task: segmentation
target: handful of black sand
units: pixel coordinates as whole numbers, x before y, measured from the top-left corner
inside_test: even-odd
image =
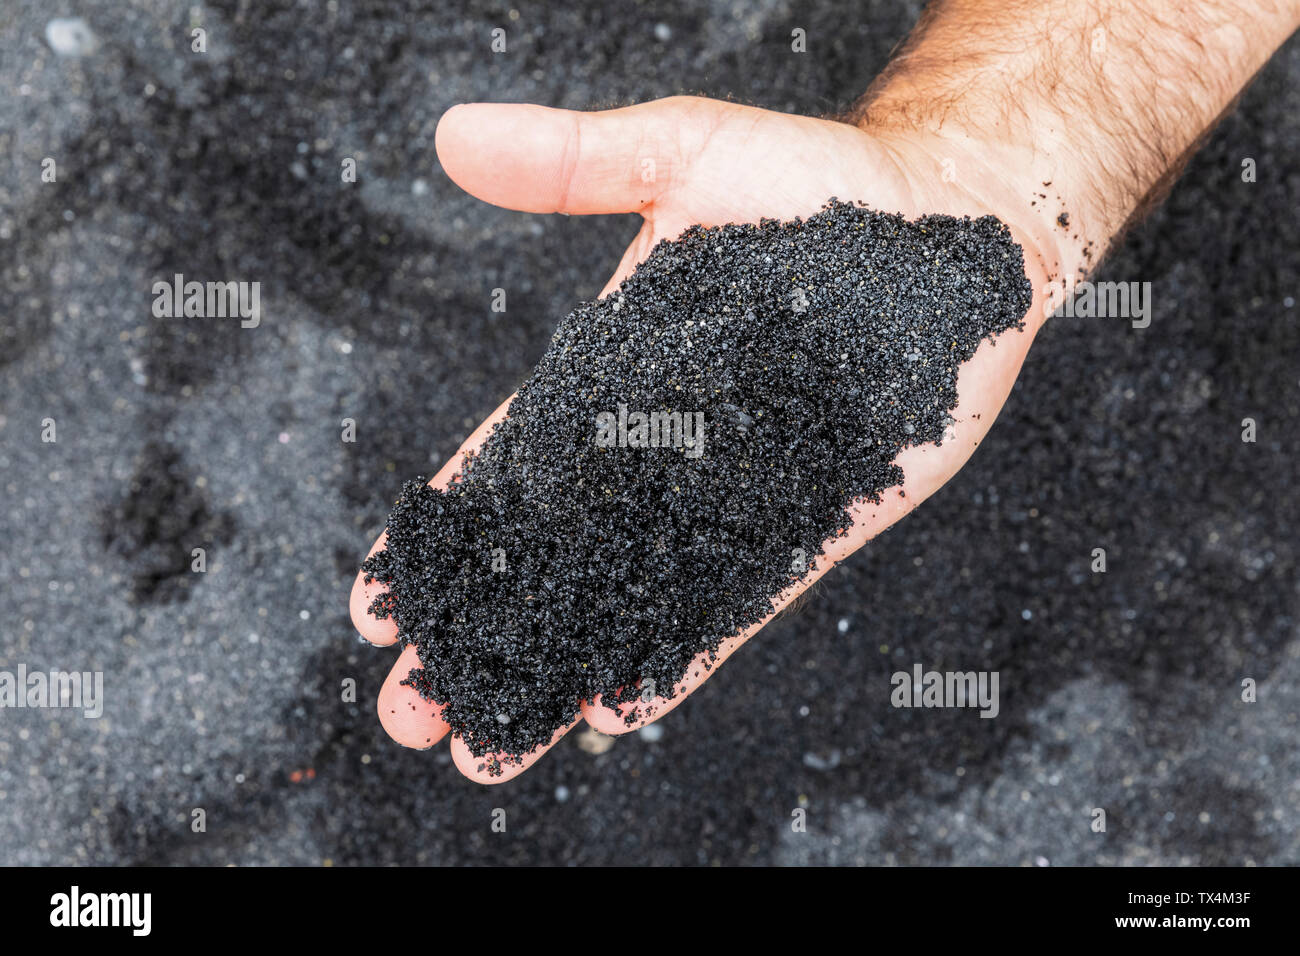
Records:
[[[1021,250],[999,220],[927,216],[914,222],[835,200],[807,220],[689,229],[678,241],[660,243],[623,286],[603,300],[582,304],[561,322],[545,355],[477,456],[467,458],[459,480],[446,491],[408,481],[389,518],[387,548],[366,561],[365,572],[388,587],[371,612],[395,619],[402,642],[416,646],[421,664],[407,680],[422,696],[443,705],[443,716],[476,755],[500,753],[509,761],[545,742],[597,693],[609,704],[636,700],[645,685],[670,698],[697,656],[771,613],[773,597],[804,575],[826,541],[847,531],[851,501],[873,500],[904,479],[894,460],[903,447],[941,441],[956,401],[956,372],[984,339],[1020,325],[1033,297]]]

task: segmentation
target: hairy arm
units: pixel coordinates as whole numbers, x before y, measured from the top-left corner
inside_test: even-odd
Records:
[[[1008,180],[1029,184],[1024,218],[1038,234],[1052,277],[1087,274],[1124,229],[1162,198],[1190,156],[1258,70],[1300,24],[1299,0],[1194,0],[1179,3],[1130,0],[934,0],[889,65],[845,118],[870,132],[899,137],[922,129],[940,135],[951,147],[955,175],[960,175],[962,155],[1004,172]]]

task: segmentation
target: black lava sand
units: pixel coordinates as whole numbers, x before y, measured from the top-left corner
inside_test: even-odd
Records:
[[[894,460],[903,447],[942,440],[956,397],[956,371],[984,339],[1019,325],[1033,298],[1021,251],[999,220],[929,216],[913,222],[834,200],[809,220],[691,229],[678,241],[661,243],[620,289],[603,300],[583,304],[562,321],[546,354],[482,449],[449,491],[431,489],[423,479],[407,483],[388,521],[388,549],[366,562],[365,570],[390,588],[371,610],[396,619],[403,642],[417,646],[422,665],[408,680],[423,696],[444,705],[444,717],[475,753],[521,754],[544,742],[576,715],[579,700],[633,701],[643,680],[669,698],[697,655],[772,612],[772,597],[807,573],[824,542],[847,531],[851,501],[874,500],[904,479]],[[687,426],[638,445],[636,412],[679,413]],[[611,421],[626,417],[627,441]]]

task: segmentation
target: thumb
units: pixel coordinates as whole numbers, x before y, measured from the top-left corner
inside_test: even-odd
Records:
[[[641,212],[656,199],[682,166],[682,140],[702,124],[690,121],[699,111],[681,108],[693,98],[681,97],[607,111],[581,112],[523,104],[463,104],[454,107],[442,116],[435,134],[436,151],[445,173],[464,190],[484,201],[510,209],[540,213],[593,214]]]

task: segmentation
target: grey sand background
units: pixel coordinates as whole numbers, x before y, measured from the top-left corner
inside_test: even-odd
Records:
[[[474,786],[454,772],[445,747],[421,754],[392,744],[374,717],[374,698],[394,654],[360,645],[346,616],[348,586],[404,477],[434,470],[531,369],[560,315],[599,290],[637,226],[632,218],[537,217],[493,209],[459,192],[437,167],[432,135],[441,112],[461,100],[521,100],[577,108],[618,105],[689,90],[809,114],[842,108],[864,88],[920,10],[913,2],[522,7],[487,4],[7,2],[0,11],[0,597],[0,666],[104,671],[108,703],[99,721],[64,711],[0,710],[0,863],[40,863],[1300,863],[1296,443],[1299,420],[1300,44],[1289,42],[1194,162],[1166,205],[1108,263],[1101,278],[1153,282],[1156,311],[1146,331],[1118,319],[1054,319],[1040,337],[1001,419],[970,465],[922,509],[828,577],[802,611],[769,628],[652,733],[634,734],[593,755],[573,736],[504,790]],[[1001,715],[891,709],[889,674],[914,665],[1001,672]],[[252,331],[231,320],[153,319],[151,283],[174,275],[262,282],[264,320]],[[84,16],[99,46],[80,60],[55,57],[43,35],[54,16]],[[189,52],[190,27],[207,29],[208,54]],[[490,30],[506,28],[511,52],[489,53]],[[1092,548],[1107,548],[1109,573],[1089,573]],[[208,572],[188,572],[191,548],[207,548]],[[1239,701],[1242,677],[1259,681],[1259,703]],[[358,183],[340,183],[342,158],[358,160]],[[792,28],[807,30],[809,53],[790,53]],[[42,158],[57,159],[58,184],[40,182]],[[1107,833],[1090,831],[1092,807],[1107,809]],[[340,442],[341,419],[357,420],[357,443]],[[1246,416],[1258,420],[1258,443],[1239,440]],[[508,832],[491,832],[492,808],[507,809]],[[509,312],[489,310],[496,287],[508,289]],[[57,420],[57,444],[39,441],[45,417]],[[807,809],[807,834],[791,832],[793,808]],[[358,681],[357,703],[339,701],[344,678]],[[1258,182],[1241,182],[1242,158],[1257,161]],[[190,831],[192,809],[206,810],[207,832]]]

